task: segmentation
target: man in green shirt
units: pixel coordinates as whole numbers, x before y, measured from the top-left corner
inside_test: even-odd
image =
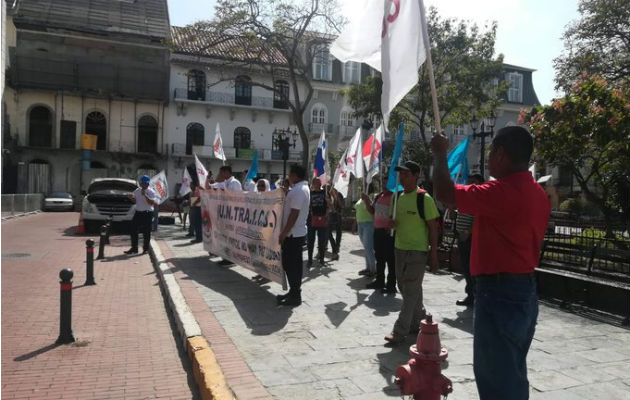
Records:
[[[404,189],[397,201],[394,222],[396,231],[395,240],[395,267],[398,287],[403,299],[402,307],[392,333],[384,337],[386,341],[393,344],[401,343],[408,334],[418,332],[420,321],[427,315],[423,305],[422,283],[428,256],[430,256],[431,273],[438,269],[438,243],[439,213],[434,201],[430,195],[418,188],[417,184],[420,171],[419,165],[412,161],[408,161],[395,169],[399,174],[399,179]],[[419,210],[419,205],[423,205],[423,210]]]

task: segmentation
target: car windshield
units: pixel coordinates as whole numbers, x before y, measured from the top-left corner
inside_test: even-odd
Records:
[[[127,182],[117,181],[105,181],[101,182],[96,182],[89,186],[88,194],[126,194],[134,191],[137,187],[136,185]]]
[[[72,198],[71,194],[70,194],[66,192],[51,192],[53,193],[49,193],[47,197],[52,198],[63,198],[70,199]]]

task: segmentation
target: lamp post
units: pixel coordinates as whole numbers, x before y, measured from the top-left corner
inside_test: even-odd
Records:
[[[481,138],[480,165],[481,175],[485,178],[485,138],[488,136],[492,137],[494,132],[494,128],[496,123],[496,117],[493,110],[489,117],[478,121],[474,113],[470,125],[473,131],[473,138]],[[479,129],[479,132],[476,130]]]
[[[297,130],[291,130],[289,126],[287,129],[281,129],[275,128],[273,134],[272,144],[275,149],[281,151],[282,155],[283,165],[283,179],[286,178],[286,167],[287,161],[289,157],[289,148],[291,147],[295,148],[296,147],[298,132],[297,134]]]

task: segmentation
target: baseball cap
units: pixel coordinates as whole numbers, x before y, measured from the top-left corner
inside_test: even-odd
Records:
[[[141,175],[140,182],[143,183],[149,183],[150,181],[150,177],[147,175],[143,175],[142,177]]]
[[[414,174],[418,174],[420,171],[420,167],[416,162],[412,161],[405,161],[402,165],[398,166],[395,167],[395,171],[401,171],[406,170],[404,171],[409,171]]]

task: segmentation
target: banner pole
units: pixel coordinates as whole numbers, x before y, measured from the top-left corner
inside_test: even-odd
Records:
[[[426,51],[427,63],[427,72],[429,80],[432,98],[432,102],[435,126],[437,134],[441,134],[441,126],[439,108],[438,104],[436,87],[431,54],[431,47],[429,38],[424,4],[422,0],[420,0],[421,25],[423,30],[423,39]]]

